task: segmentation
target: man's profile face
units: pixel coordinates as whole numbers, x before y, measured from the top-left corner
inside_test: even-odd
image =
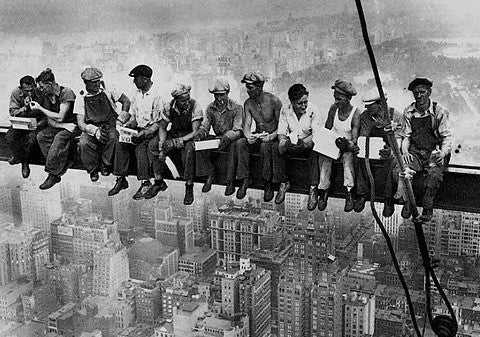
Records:
[[[350,102],[350,97],[335,90],[334,93],[335,104],[337,107],[338,108],[342,108],[347,106]]]
[[[428,103],[431,93],[431,88],[428,86],[421,84],[423,85],[417,85],[412,91],[413,94],[417,105],[423,105]]]
[[[32,97],[36,88],[36,85],[34,84],[28,84],[22,83],[21,87],[22,93],[23,91],[24,96],[28,97]]]
[[[189,108],[190,93],[186,93],[181,95],[176,98],[177,107],[181,110],[185,110]]]
[[[84,80],[86,91],[92,94],[93,94],[97,93],[100,89],[100,80],[91,81],[87,80]]]
[[[53,94],[54,90],[54,83],[52,82],[47,82],[41,81],[38,83],[38,87],[41,92],[45,94]]]
[[[263,86],[260,85],[256,83],[246,83],[246,87],[247,93],[248,94],[250,98],[255,98],[260,96],[263,90]]]

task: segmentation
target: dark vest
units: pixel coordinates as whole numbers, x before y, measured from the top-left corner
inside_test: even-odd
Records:
[[[60,109],[60,99],[61,94],[65,88],[66,87],[60,86],[60,93],[59,95],[55,95],[55,103],[52,103],[48,96],[46,95],[43,96],[43,100],[41,104],[44,108],[53,112],[58,113],[59,113]],[[74,102],[71,102],[69,109],[68,109],[62,122],[65,123],[72,123],[77,124],[76,118],[74,114],[73,115],[74,106]]]
[[[192,117],[195,106],[195,100],[191,99],[189,101],[189,109],[186,111],[181,112],[183,113],[178,113],[176,109],[173,108],[175,101],[176,100],[172,100],[170,104],[170,116],[171,128],[168,133],[171,138],[183,137],[183,136],[192,132],[193,131],[192,124]]]
[[[88,124],[92,124],[98,126],[105,124],[111,125],[115,125],[117,116],[116,112],[114,111],[106,94],[103,90],[101,93],[93,96],[84,96],[85,116],[85,122]]]
[[[410,146],[415,150],[420,150],[433,151],[437,145],[441,145],[435,134],[433,127],[432,119],[435,118],[430,114],[424,117],[418,118],[412,116],[411,121],[411,128],[412,132],[410,137],[411,141]],[[435,114],[436,108],[436,102],[433,102],[433,111]]]

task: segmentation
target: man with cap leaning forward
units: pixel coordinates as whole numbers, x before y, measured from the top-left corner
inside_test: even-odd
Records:
[[[167,155],[171,158],[174,164],[178,167],[183,167],[183,177],[186,181],[186,187],[184,200],[184,204],[188,205],[192,204],[194,200],[193,189],[193,181],[195,174],[195,151],[193,139],[197,132],[201,124],[203,117],[203,113],[196,101],[190,97],[191,86],[182,84],[177,84],[171,93],[173,98],[170,102],[165,104],[164,108],[161,113],[161,118],[159,122],[159,127],[158,136],[150,143],[149,152],[160,160],[158,163],[162,169],[165,164],[165,160]],[[167,126],[171,122],[171,127],[167,132]]]
[[[128,188],[128,183],[126,179],[130,162],[130,158],[131,148],[134,147],[137,166],[137,178],[141,183],[140,187],[133,196],[133,200],[139,200],[144,198],[146,193],[152,186],[150,179],[150,168],[153,164],[156,183],[157,179],[161,189],[168,188],[162,179],[159,172],[155,171],[155,166],[153,162],[159,159],[149,155],[148,148],[149,143],[154,138],[159,126],[158,124],[164,103],[160,94],[151,79],[153,71],[148,65],[138,65],[130,71],[129,76],[133,77],[133,81],[137,89],[131,98],[130,114],[122,113],[119,119],[119,124],[128,128],[134,129],[139,133],[131,139],[133,144],[118,142],[115,153],[114,168],[114,173],[117,177],[116,185],[107,193],[111,196],[118,194],[123,189]]]
[[[333,86],[335,103],[330,107],[324,127],[335,132],[339,137],[335,142],[341,153],[341,160],[343,164],[344,174],[344,185],[347,189],[344,211],[349,212],[353,210],[354,204],[353,194],[354,180],[354,155],[359,152],[356,144],[360,123],[360,117],[361,111],[350,103],[351,98],[358,93],[351,83],[343,80],[336,80]],[[330,186],[330,180],[332,168],[332,159],[319,153],[319,162],[318,160],[320,175],[318,189],[318,209],[323,211],[326,208],[328,199],[328,190]],[[311,188],[308,208],[312,209],[315,202],[315,190]],[[317,129],[313,129],[315,139],[315,132],[321,130]]]
[[[241,82],[245,84],[249,97],[244,104],[244,114],[245,118],[243,130],[245,138],[240,139],[237,144],[238,172],[238,178],[243,180],[241,187],[237,191],[236,197],[240,199],[244,198],[249,184],[249,153],[255,151],[260,151],[262,166],[262,177],[264,181],[264,201],[269,202],[274,198],[273,183],[279,183],[283,180],[278,169],[280,157],[278,149],[277,130],[282,104],[279,98],[271,93],[263,91],[265,79],[262,74],[255,72],[246,73]],[[251,132],[252,118],[255,122],[256,126],[255,134]]]
[[[286,193],[290,187],[287,172],[287,166],[289,155],[304,156],[308,158],[309,162],[309,185],[316,187],[319,181],[318,168],[318,154],[312,150],[313,148],[312,129],[315,125],[320,123],[318,109],[310,104],[308,100],[309,93],[303,84],[294,84],[289,88],[288,93],[290,104],[288,107],[282,109],[277,131],[279,142],[280,162],[279,169],[281,178],[281,182],[279,190],[275,199],[275,204],[280,204],[284,201]]]
[[[36,117],[37,124],[35,130],[29,130],[15,129],[11,126],[7,132],[5,137],[12,152],[12,158],[9,159],[9,164],[13,165],[18,163],[22,163],[22,174],[23,178],[28,178],[30,171],[29,165],[30,157],[34,155],[33,151],[37,146],[37,133],[48,124],[46,118],[43,114],[31,110],[30,102],[39,100],[40,95],[33,77],[28,75],[21,78],[19,85],[11,92],[9,106],[9,113],[11,117]]]
[[[106,87],[105,82],[102,80],[103,74],[99,69],[92,67],[88,67],[81,73],[81,77],[85,85],[85,90],[80,92],[81,97],[78,101],[74,111],[77,115],[77,120],[78,126],[82,132],[79,143],[81,158],[84,166],[93,182],[99,180],[99,171],[105,176],[109,175],[113,170],[113,158],[119,134],[116,128],[117,117],[118,118],[116,102],[120,102],[122,106],[122,111],[119,118],[125,118],[130,108],[130,100],[125,94],[121,93],[113,87]],[[101,160],[98,159],[100,154]]]
[[[443,179],[443,172],[449,160],[451,152],[451,126],[449,116],[449,111],[443,106],[431,99],[431,90],[433,83],[430,79],[423,77],[417,77],[408,85],[408,90],[412,91],[415,101],[404,109],[404,115],[406,123],[405,130],[405,136],[402,142],[402,150],[404,162],[410,169],[416,172],[426,170],[425,187],[425,194],[423,198],[423,209],[420,219],[424,221],[429,221],[433,215],[433,200]],[[402,211],[402,216],[406,218],[410,216],[410,211],[408,201]]]
[[[230,90],[230,85],[226,80],[218,79],[209,87],[209,92],[214,95],[214,101],[209,104],[206,110],[202,125],[197,132],[194,140],[201,140],[207,138],[211,127],[213,128],[216,137],[220,137],[220,142],[217,150],[228,152],[227,175],[227,182],[225,192],[226,196],[232,195],[235,191],[235,184],[236,174],[235,170],[236,158],[236,142],[242,136],[243,120],[243,107],[228,97]],[[212,151],[206,150],[197,152],[197,176],[202,176],[207,175],[207,179],[201,192],[209,192],[214,181],[215,177],[214,167],[211,160]]]
[[[388,111],[390,123],[388,123],[377,88],[375,87],[368,91],[365,95],[363,100],[366,110],[364,110],[360,117],[360,125],[359,136],[370,138],[375,137],[382,138],[385,143],[384,148],[379,151],[380,156],[384,162],[384,169],[386,174],[384,194],[385,198],[383,213],[383,217],[391,217],[394,211],[394,196],[395,190],[393,184],[393,169],[395,164],[391,149],[388,143],[387,132],[393,129],[399,148],[401,145],[405,123],[404,115],[393,108],[388,107]],[[354,203],[354,208],[355,212],[360,212],[364,209],[366,201],[370,193],[370,185],[364,160],[358,157],[356,169],[356,199]]]
[[[45,170],[48,174],[47,178],[39,187],[42,191],[50,188],[61,181],[61,176],[65,173],[68,168],[69,156],[72,141],[76,136],[80,135],[80,131],[77,127],[76,122],[76,118],[73,112],[76,97],[74,93],[70,88],[61,86],[56,82],[54,74],[50,68],[46,68],[36,79],[38,86],[43,95],[38,102],[33,101],[29,104],[32,110],[36,110],[44,114],[47,118],[48,126],[37,133],[37,140],[43,154],[46,159]]]

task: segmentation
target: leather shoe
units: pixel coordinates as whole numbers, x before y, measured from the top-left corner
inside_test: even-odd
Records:
[[[344,211],[346,212],[350,212],[353,210],[354,206],[353,195],[351,191],[348,191],[346,196],[345,201]]]
[[[139,200],[144,199],[144,197],[145,193],[149,190],[152,185],[150,181],[144,181],[136,192],[133,196],[132,198],[135,200]]]
[[[424,207],[422,211],[422,215],[419,218],[421,221],[426,222],[430,221],[432,219],[433,215],[433,208],[425,207]]]
[[[386,200],[385,198],[384,206],[383,210],[382,215],[387,218],[392,216],[394,212],[394,200],[391,198],[387,198]]]
[[[185,191],[184,204],[186,205],[190,205],[193,203],[194,199],[193,188],[193,184],[188,184],[190,185],[186,185]]]
[[[402,209],[401,214],[402,218],[407,219],[409,219],[411,216],[410,204],[407,200],[404,205]]]
[[[47,178],[39,187],[41,190],[45,190],[50,188],[54,186],[56,184],[61,181],[61,178],[55,175],[49,174]]]
[[[8,161],[9,164],[12,165],[18,164],[22,162],[21,161],[17,159],[18,158],[12,156]]]
[[[237,189],[236,198],[238,199],[242,199],[246,196],[247,190],[249,186],[249,178],[245,178],[242,183],[242,184],[238,190]]]
[[[233,182],[227,182],[226,188],[225,191],[225,196],[229,196],[234,194],[235,192],[235,186]]]
[[[284,183],[284,182],[281,183],[275,199],[275,203],[278,204],[280,204],[284,202],[286,192],[290,189],[290,184],[287,180],[287,182]]]
[[[365,207],[366,200],[367,200],[366,196],[360,195],[354,202],[354,208],[353,206],[354,211],[358,213],[362,212]]]
[[[269,202],[273,199],[274,195],[274,193],[271,182],[266,182],[264,188],[264,200],[265,202]]]
[[[90,178],[92,182],[95,182],[99,180],[99,175],[97,171],[94,171],[90,173]]]
[[[154,184],[147,190],[143,196],[145,199],[149,199],[154,198],[160,191],[164,191],[169,187],[163,179],[160,181],[156,180]]]
[[[202,188],[202,192],[204,192],[205,193],[210,191],[215,178],[212,174],[212,176],[208,176],[208,177]]]
[[[318,192],[318,208],[320,211],[324,211],[326,209],[328,201],[328,191],[323,189],[319,189]]]
[[[30,174],[30,171],[29,164],[25,162],[23,162],[22,165],[22,177],[24,178],[28,178]]]
[[[307,207],[309,211],[313,211],[317,206],[318,200],[318,190],[316,186],[311,186],[310,189],[308,202]]]
[[[101,168],[101,172],[100,172],[102,176],[109,176],[111,174],[112,170],[112,168],[111,167],[103,166]]]
[[[111,196],[118,194],[121,190],[126,189],[129,187],[128,181],[127,181],[125,177],[122,176],[117,178],[115,186],[108,192],[108,195]]]

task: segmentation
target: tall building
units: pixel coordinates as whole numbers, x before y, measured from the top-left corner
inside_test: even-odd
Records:
[[[241,256],[247,254],[256,249],[268,248],[275,242],[277,235],[281,234],[281,230],[277,226],[280,221],[279,213],[275,211],[271,211],[253,207],[247,208],[231,205],[225,205],[219,208],[218,212],[211,214],[211,220],[210,224],[211,234],[212,249],[217,250],[217,261],[220,266],[225,266],[233,262],[238,262]]]
[[[285,224],[288,228],[296,225],[297,217],[300,211],[304,209],[306,205],[306,200],[307,196],[301,194],[295,193],[286,193],[284,204],[285,208]]]
[[[32,255],[32,272],[34,280],[44,280],[46,277],[46,271],[45,266],[50,260],[50,238],[47,231],[34,228],[29,234],[31,235],[32,239],[31,253]]]
[[[136,319],[137,323],[143,323],[152,325],[157,323],[160,319],[162,311],[162,296],[160,287],[156,284],[152,282],[145,282],[140,285],[136,290],[135,302],[136,306]]]
[[[239,287],[240,275],[243,273],[238,269],[231,269],[233,270],[228,270],[223,273],[223,277],[221,281],[221,295],[222,301],[221,310],[222,314],[229,317],[233,317],[235,315],[239,312]]]
[[[112,203],[113,219],[117,224],[118,228],[118,231],[129,231],[133,226],[130,220],[131,206],[130,208],[131,198],[128,193],[119,193],[113,197]]]
[[[283,244],[278,247],[274,250],[258,250],[254,251],[249,254],[250,261],[258,267],[270,271],[271,277],[271,290],[270,292],[271,296],[270,301],[272,325],[272,334],[278,335],[278,312],[279,308],[278,303],[278,286],[282,270],[287,261],[289,253],[291,252],[292,244],[287,245]]]
[[[0,318],[12,321],[16,321],[20,322],[23,321],[22,312],[22,296],[25,295],[30,294],[33,288],[33,282],[24,283],[16,282],[12,282],[8,284],[0,287]]]
[[[120,287],[123,282],[129,279],[129,263],[127,255],[127,250],[120,244],[110,241],[94,253],[93,274],[93,294],[103,296],[114,297],[118,288]]]
[[[189,218],[173,216],[172,206],[157,206],[154,211],[155,227],[155,238],[164,243],[170,244],[175,242],[181,255],[189,253],[194,246],[194,230],[193,221]]]
[[[478,230],[480,222],[480,215],[475,213],[459,212],[452,212],[442,211],[442,218],[446,220],[443,221],[448,229],[448,254],[453,255],[480,256],[480,234]],[[460,217],[458,213],[462,214]]]
[[[353,292],[349,293],[342,294],[343,304],[343,328],[342,335],[346,337],[360,337],[373,336],[375,327],[375,295]]]
[[[56,296],[52,296],[55,292],[54,285],[49,283],[43,283],[41,284],[37,284],[32,291],[22,296],[22,301],[24,316],[25,320],[28,321],[33,319],[38,320],[43,320],[47,315],[56,310],[60,308],[60,304],[57,300]]]
[[[178,270],[180,271],[184,271],[191,274],[198,275],[206,276],[211,275],[214,273],[217,261],[216,259],[217,257],[216,251],[211,249],[200,247],[192,247],[191,252],[180,257],[179,261]]]
[[[0,187],[0,225],[5,224],[12,223],[14,222],[13,211],[12,196],[10,190],[10,188],[6,187]]]
[[[61,304],[64,305],[70,302],[75,302],[80,299],[80,276],[88,271],[92,272],[86,265],[54,262],[46,265],[47,283],[54,285],[55,294]],[[91,292],[85,297],[89,296]]]
[[[292,278],[286,275],[282,275],[279,280],[278,289],[278,337],[298,337],[309,336],[310,328],[310,288],[303,283]]]
[[[90,199],[92,202],[92,211],[97,214],[101,214],[104,219],[113,219],[113,202],[112,198],[106,197],[108,192],[109,187],[101,185],[95,186],[91,185],[80,185],[80,198]]]
[[[270,295],[271,291],[270,280],[271,272],[262,268],[248,270],[240,277],[239,284],[239,312],[247,314],[249,318],[250,336],[267,337],[271,336],[271,310]]]
[[[54,186],[54,187],[48,190],[44,191],[38,189],[38,186],[34,185],[33,179],[29,182],[24,184],[20,192],[23,225],[25,229],[29,229],[35,227],[49,231],[50,231],[50,223],[55,220],[61,217],[62,212],[61,205],[60,192],[59,187]]]
[[[104,220],[97,214],[91,214],[87,216],[80,216],[72,214],[64,214],[61,218],[51,223],[51,232],[52,248],[54,257],[58,258],[62,257],[72,262],[85,263],[89,265],[93,265],[93,253],[110,240],[119,244],[120,240],[115,221],[109,220]]]

